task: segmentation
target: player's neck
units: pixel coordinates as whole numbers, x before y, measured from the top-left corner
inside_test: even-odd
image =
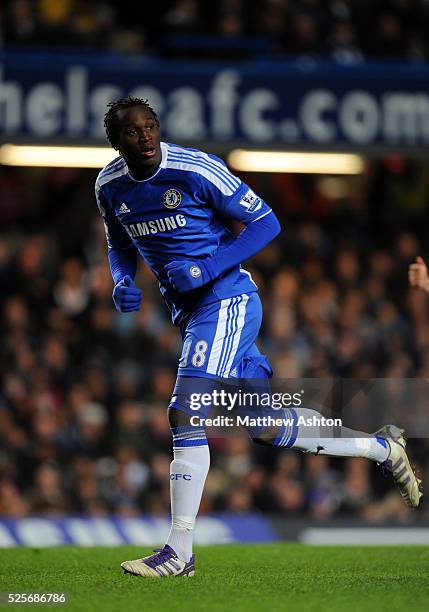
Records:
[[[131,175],[137,181],[143,181],[149,178],[154,175],[157,171],[161,163],[161,154],[158,159],[153,164],[147,165],[137,164],[133,164],[127,161],[127,165]]]
[[[153,165],[149,167],[144,167],[136,165],[132,165],[128,163],[128,167],[131,175],[133,179],[140,180],[144,180],[149,178],[156,173],[158,169],[160,164]]]

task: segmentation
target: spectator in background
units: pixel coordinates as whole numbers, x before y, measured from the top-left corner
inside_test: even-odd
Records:
[[[245,3],[241,0],[226,0],[214,5],[203,0],[179,0],[140,5],[126,1],[121,3],[110,1],[83,3],[72,0],[9,0],[5,5],[0,27],[0,43],[10,44],[110,50],[126,54],[194,58],[198,48],[198,57],[227,58],[224,47],[226,39],[238,42],[238,47],[228,46],[229,57],[240,58],[267,56],[301,57],[313,59],[330,58],[341,63],[352,64],[368,58],[424,60],[428,53],[426,38],[429,21],[429,5],[425,0],[377,2],[358,0],[259,0]],[[218,36],[218,45],[212,36],[204,40],[204,36],[213,35]],[[177,37],[182,36],[179,46]]]
[[[329,42],[330,52],[332,59],[341,64],[356,64],[362,62],[364,58],[363,53],[359,47],[357,41],[352,23],[348,21],[338,21],[333,24],[332,30]]]

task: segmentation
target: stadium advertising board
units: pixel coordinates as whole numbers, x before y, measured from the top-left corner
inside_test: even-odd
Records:
[[[429,65],[377,64],[345,67],[327,63],[295,63],[275,62],[240,64],[153,61],[113,56],[4,53],[0,55],[0,134],[3,142],[14,138],[104,141],[103,117],[107,102],[125,95],[149,98],[162,120],[164,139],[185,142],[245,143],[257,146],[304,146],[317,148],[396,147],[423,148],[429,144]]]
[[[168,535],[170,528],[170,518],[151,517],[150,516],[129,518],[109,517],[90,518],[84,517],[69,517],[61,518],[31,517],[19,519],[0,519],[0,549],[17,545],[43,547],[70,544],[81,546],[115,546],[125,544],[140,546],[152,546],[161,544]],[[196,530],[196,544],[201,545],[247,542],[271,542],[280,539],[268,520],[258,515],[228,516],[214,516],[203,516],[199,518]]]

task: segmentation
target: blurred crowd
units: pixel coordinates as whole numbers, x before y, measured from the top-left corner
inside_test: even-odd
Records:
[[[81,49],[93,49],[144,55],[230,59],[300,56],[315,58],[331,58],[339,62],[354,63],[373,57],[377,58],[421,61],[428,57],[429,0],[220,0],[214,3],[197,0],[163,0],[137,3],[125,0],[88,2],[76,0],[6,0],[0,9],[0,42],[7,45],[74,47]]]
[[[55,515],[68,513],[136,515],[141,512],[167,514],[169,507],[169,465],[172,453],[166,410],[172,391],[181,344],[178,330],[172,326],[151,274],[142,264],[137,274],[144,296],[141,312],[124,316],[115,311],[111,298],[112,282],[107,264],[104,231],[93,198],[93,171],[70,169],[23,169],[4,167],[0,169],[0,187],[4,203],[0,209],[0,285],[2,289],[0,316],[0,514],[18,517],[33,514]],[[429,173],[426,166],[392,157],[369,165],[364,175],[357,177],[314,177],[302,175],[242,175],[243,179],[266,198],[281,219],[285,232],[247,265],[259,285],[265,314],[259,345],[269,355],[277,378],[429,378],[429,296],[407,287],[407,265],[429,245],[428,224]],[[341,515],[377,522],[391,519],[407,521],[411,517],[389,479],[384,479],[377,465],[361,459],[338,460],[252,445],[244,435],[211,439],[212,463],[201,511],[265,512],[325,519]],[[429,482],[428,441],[423,438],[410,440],[411,456]],[[413,516],[416,520],[427,515],[426,504]]]

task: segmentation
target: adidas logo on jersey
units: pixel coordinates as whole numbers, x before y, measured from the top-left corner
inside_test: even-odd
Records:
[[[129,213],[130,211],[130,210],[125,203],[124,201],[119,208],[119,213]]]

